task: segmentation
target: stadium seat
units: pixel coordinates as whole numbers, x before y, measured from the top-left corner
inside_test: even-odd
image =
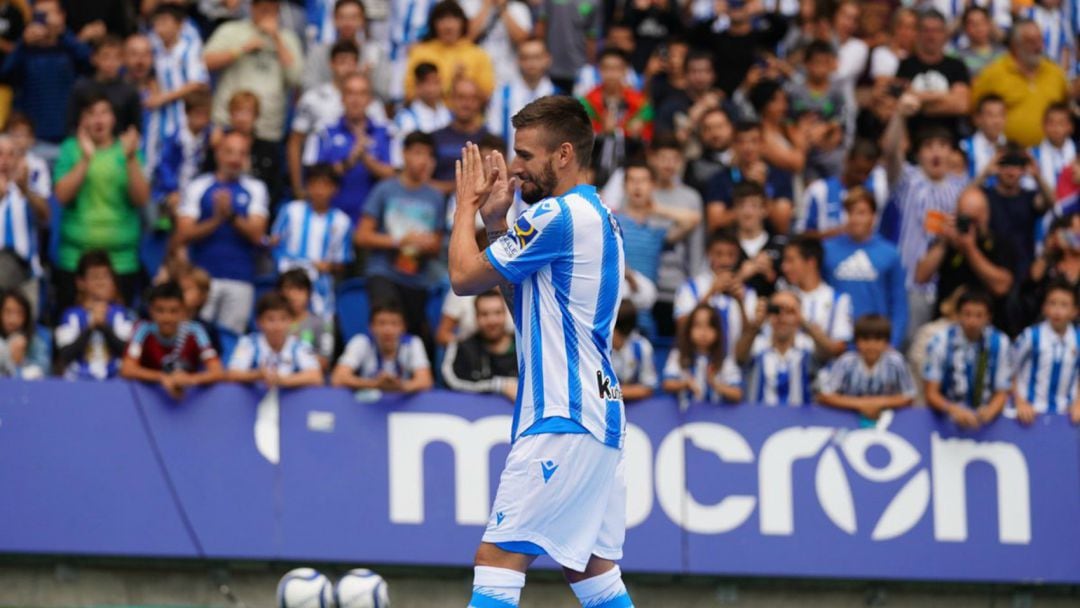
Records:
[[[366,286],[366,282],[361,278],[353,278],[341,282],[337,288],[336,307],[336,313],[343,341],[346,342],[356,335],[367,332],[370,308]]]
[[[439,325],[441,318],[443,304],[446,296],[450,289],[448,278],[438,283],[429,290],[429,296],[426,313],[429,330],[433,335]]]

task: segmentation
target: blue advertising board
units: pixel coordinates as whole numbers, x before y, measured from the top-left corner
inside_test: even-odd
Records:
[[[229,384],[191,393],[179,404],[155,387],[126,383],[72,383],[54,380],[35,383],[0,380],[0,552],[305,561],[387,564],[468,566],[485,525],[508,445],[512,404],[501,398],[438,391],[362,402],[349,392],[326,388],[277,393]],[[887,415],[875,428],[861,428],[855,416],[818,407],[782,408],[695,405],[681,413],[673,399],[661,397],[629,405],[626,456],[628,488],[625,571],[699,574],[1080,584],[1080,444],[1077,432],[1063,417],[1043,417],[1030,429],[1004,419],[977,433],[963,432],[923,408]]]

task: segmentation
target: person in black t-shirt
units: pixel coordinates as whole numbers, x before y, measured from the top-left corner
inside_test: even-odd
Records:
[[[959,137],[965,116],[969,113],[970,77],[967,69],[962,61],[945,55],[948,32],[945,19],[939,12],[932,10],[919,16],[916,45],[913,54],[900,63],[896,78],[907,83],[911,91],[918,95],[921,103],[921,111],[909,120],[909,133],[916,133],[926,126],[941,126],[949,129],[955,140]]]
[[[995,237],[990,228],[990,208],[985,194],[979,188],[968,188],[961,194],[957,204],[955,217],[947,221],[941,237],[932,242],[925,255],[919,260],[915,273],[916,283],[928,283],[937,274],[937,300],[934,309],[940,310],[942,300],[961,286],[989,292],[994,298],[993,320],[997,327],[1006,327],[1007,315],[1006,296],[1012,287],[1015,275],[1012,269],[1016,268],[1016,255],[1013,240]]]
[[[987,167],[980,180],[989,203],[990,213],[990,231],[995,238],[1012,240],[1016,255],[1016,266],[1012,269],[1016,277],[1023,277],[1027,275],[1035,254],[1035,225],[1054,200],[1053,191],[1042,177],[1037,165],[1025,150],[1016,144],[1009,144]],[[1035,181],[1037,189],[1025,188],[1022,183],[1026,177]],[[995,176],[993,180],[987,179],[991,175]]]
[[[511,400],[516,399],[518,374],[514,336],[507,328],[507,315],[506,304],[498,291],[491,290],[476,296],[474,303],[476,314],[477,329],[474,335],[451,343],[447,349],[442,368],[443,377],[448,386],[454,390],[467,392],[501,394]]]

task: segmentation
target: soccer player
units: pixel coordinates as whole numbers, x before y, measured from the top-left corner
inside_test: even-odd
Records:
[[[625,485],[622,448],[626,428],[621,390],[610,360],[612,335],[624,272],[622,237],[617,224],[593,187],[580,180],[590,161],[593,138],[590,120],[582,105],[571,97],[549,95],[527,105],[513,117],[515,158],[509,172],[502,154],[496,151],[484,159],[474,143],[467,144],[456,164],[457,206],[451,238],[449,272],[455,292],[475,295],[498,285],[515,315],[517,344],[522,354],[511,448],[486,532],[478,550],[471,607],[518,605],[527,569],[537,555],[546,553],[559,563],[581,605],[633,607],[614,560],[621,559],[625,531]],[[509,229],[505,218],[519,183],[523,201],[530,206]],[[481,253],[472,230],[476,213],[481,212],[491,245]]]

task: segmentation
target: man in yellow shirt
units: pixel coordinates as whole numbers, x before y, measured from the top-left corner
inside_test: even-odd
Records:
[[[1062,68],[1043,56],[1043,37],[1038,25],[1033,21],[1022,19],[1015,22],[1010,34],[1009,51],[988,65],[975,80],[972,92],[973,103],[990,93],[1004,98],[1007,108],[1005,134],[1008,139],[1026,147],[1038,145],[1043,139],[1043,115],[1048,106],[1068,100],[1067,76]]]

